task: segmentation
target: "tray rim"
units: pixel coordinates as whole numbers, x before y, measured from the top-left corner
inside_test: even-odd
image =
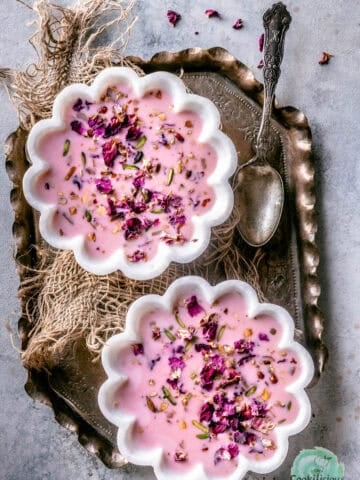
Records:
[[[294,107],[280,107],[275,100],[273,116],[284,128],[295,131],[298,145],[307,145],[308,153],[302,167],[302,182],[296,190],[296,222],[298,226],[298,236],[300,249],[302,302],[305,315],[312,319],[313,331],[305,332],[312,346],[312,353],[315,358],[315,375],[311,386],[316,384],[325,366],[328,356],[327,348],[323,341],[324,318],[317,304],[321,289],[317,272],[319,261],[319,256],[315,236],[317,229],[315,209],[315,196],[314,169],[311,148],[311,132],[306,116]],[[148,73],[155,70],[214,71],[229,79],[250,98],[261,107],[263,102],[263,85],[257,80],[250,69],[226,50],[221,47],[214,47],[209,49],[191,48],[174,52],[164,51],[157,53],[147,60],[134,56],[125,57],[123,63],[129,63],[144,69]],[[56,421],[62,426],[77,433],[78,441],[88,450],[100,458],[106,466],[116,468],[126,463],[119,453],[105,437],[78,415],[67,401],[51,389],[46,372],[28,371],[28,377],[24,388],[30,397],[50,406],[53,410]],[[26,132],[19,126],[17,130],[11,133],[5,142],[6,171],[13,186],[10,194],[11,204],[14,212],[13,233],[15,244],[14,257],[18,274],[21,279],[26,278],[28,267],[32,265],[36,259],[36,250],[29,248],[35,236],[34,222],[29,220],[35,213],[26,203],[22,194],[21,181],[24,171],[19,173],[14,164],[17,159],[10,156],[18,139],[19,131]],[[24,314],[24,301],[22,298],[22,315],[17,325],[22,348],[26,348],[30,330],[30,326]],[[24,205],[28,214],[24,216]]]

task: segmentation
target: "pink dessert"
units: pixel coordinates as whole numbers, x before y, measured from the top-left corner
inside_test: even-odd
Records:
[[[150,91],[138,101],[128,86],[119,84],[109,88],[99,103],[92,103],[80,97],[65,114],[66,129],[45,135],[40,143],[39,154],[51,167],[39,180],[38,191],[42,201],[58,205],[52,226],[60,236],[71,237],[81,234],[86,237],[86,249],[93,258],[106,258],[119,248],[123,249],[130,262],[147,261],[154,257],[160,242],[170,245],[180,245],[190,241],[195,242],[192,217],[202,215],[212,207],[215,194],[206,181],[215,168],[217,160],[216,152],[211,146],[197,141],[201,128],[201,119],[193,112],[174,113],[172,100],[167,92],[159,90]]]
[[[278,348],[283,333],[280,323],[274,318],[265,314],[252,318],[248,316],[244,298],[237,292],[223,294],[210,306],[200,294],[184,294],[177,300],[172,312],[157,307],[147,311],[140,319],[138,330],[138,342],[121,347],[116,357],[119,370],[127,379],[113,395],[114,401],[113,407],[125,414],[131,414],[136,418],[131,435],[131,449],[144,449],[163,448],[163,463],[166,471],[187,472],[201,462],[208,477],[224,478],[233,473],[242,457],[257,461],[271,458],[277,451],[277,426],[294,423],[299,413],[300,405],[294,395],[285,390],[298,379],[302,370],[299,357],[292,349]]]

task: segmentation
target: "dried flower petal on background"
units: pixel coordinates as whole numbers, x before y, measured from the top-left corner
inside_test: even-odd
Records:
[[[262,67],[263,69],[264,63],[263,59],[261,59],[257,66],[257,68],[261,69]]]
[[[244,27],[242,19],[238,18],[233,25],[232,28],[236,30],[240,29]]]
[[[181,18],[181,15],[178,13],[172,10],[168,10],[167,13],[167,17],[170,23],[171,23],[174,28],[178,22]]]
[[[319,59],[319,64],[322,65],[328,64],[330,60],[334,55],[327,52],[322,52],[322,56],[320,60]]]
[[[261,52],[263,52],[264,42],[264,32],[259,38],[258,43],[260,53]]]
[[[207,9],[206,11],[205,9],[205,14],[210,18],[214,17],[221,18],[221,16],[218,11],[217,11],[213,9]]]

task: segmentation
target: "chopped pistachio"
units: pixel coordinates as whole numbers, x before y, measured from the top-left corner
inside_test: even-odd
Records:
[[[71,142],[70,141],[69,139],[66,139],[64,143],[63,152],[63,156],[66,156],[68,154],[70,147]]]

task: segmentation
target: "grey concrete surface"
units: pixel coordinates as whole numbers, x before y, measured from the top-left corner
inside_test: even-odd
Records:
[[[345,464],[347,480],[360,478],[360,466],[358,460],[360,428],[360,355],[358,346],[360,342],[359,296],[360,288],[360,217],[359,213],[360,165],[358,154],[360,131],[359,113],[360,105],[359,80],[360,48],[360,3],[356,0],[286,0],[293,15],[293,23],[288,34],[283,74],[278,89],[278,98],[281,103],[297,106],[308,116],[312,128],[316,163],[319,224],[318,240],[321,256],[322,307],[326,318],[326,339],[331,355],[326,372],[318,385],[310,393],[315,418],[303,433],[291,439],[288,459],[278,471],[265,477],[248,475],[247,479],[288,479],[292,461],[300,449],[319,445],[333,450]],[[10,184],[5,173],[3,153],[1,151],[0,176],[0,286],[0,480],[64,480],[155,479],[150,469],[129,467],[116,471],[109,470],[80,446],[74,435],[58,426],[50,409],[30,400],[24,392],[25,373],[20,365],[18,353],[11,347],[5,323],[9,322],[15,329],[19,308],[16,296],[18,281],[12,259],[11,227],[13,216],[9,201]],[[134,11],[138,16],[126,52],[147,57],[160,50],[176,50],[193,46],[208,47],[219,45],[226,48],[253,69],[261,80],[261,73],[256,68],[259,58],[257,40],[261,30],[260,15],[272,1],[256,0],[199,0],[191,3],[187,0],[140,0]],[[36,57],[27,41],[34,29],[32,11],[14,0],[0,0],[0,65],[22,69]],[[16,127],[17,119],[5,93],[1,89],[0,142]],[[174,30],[166,21],[167,8],[178,10],[184,17]],[[208,20],[202,12],[211,6],[222,12],[223,20]],[[329,65],[321,67],[317,62],[323,49],[335,55]],[[244,20],[244,28],[237,32],[230,27],[238,16]]]

